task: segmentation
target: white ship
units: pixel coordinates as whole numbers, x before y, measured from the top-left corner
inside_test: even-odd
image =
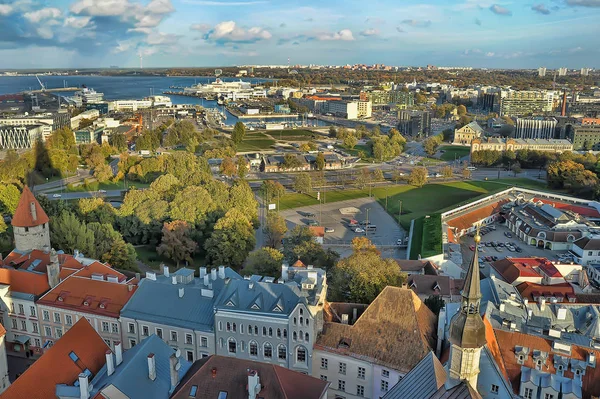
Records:
[[[184,88],[184,93],[189,94],[203,95],[206,94],[214,94],[218,95],[226,93],[239,91],[250,90],[252,89],[251,83],[240,80],[235,82],[225,82],[217,78],[214,83],[202,84],[197,84],[190,87]]]
[[[83,88],[82,90],[74,93],[73,97],[68,98],[68,100],[74,103],[79,107],[85,104],[90,103],[99,103],[103,101],[103,93],[99,93],[92,89],[87,88]]]

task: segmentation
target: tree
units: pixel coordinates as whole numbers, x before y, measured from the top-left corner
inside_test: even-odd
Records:
[[[381,169],[376,169],[372,171],[372,180],[378,182],[384,181],[385,180],[383,172]]]
[[[457,112],[458,116],[462,116],[467,114],[467,110],[465,106],[461,104],[462,105],[458,105],[456,111],[457,109]]]
[[[311,145],[310,147],[309,143],[305,142],[306,143],[301,144],[299,149],[300,149],[301,152],[309,152],[311,149]]]
[[[220,167],[220,172],[226,176],[231,177],[236,174],[236,165],[231,157],[227,157],[222,160]]]
[[[84,254],[95,254],[95,245],[93,232],[87,228],[87,226],[78,219],[75,214],[65,211],[50,221],[50,235],[53,247],[61,249],[70,253],[74,253],[74,250],[78,250]]]
[[[347,134],[343,141],[345,147],[352,149],[357,145],[358,141],[358,139],[351,134]]]
[[[511,171],[513,172],[515,177],[520,173],[522,172],[521,166],[518,162],[514,162],[511,167]]]
[[[127,140],[124,134],[120,133],[115,133],[110,136],[110,141],[109,139],[110,144],[114,147],[120,152],[126,151],[127,149]]]
[[[301,173],[297,175],[296,176],[294,180],[294,190],[299,193],[303,193],[307,194],[311,192],[312,190],[312,183],[310,175],[307,173]]]
[[[245,214],[234,208],[227,212],[224,217],[218,220],[210,237],[205,243],[206,257],[207,263],[211,264],[215,266],[222,265],[229,265],[235,268],[239,268],[255,245],[255,239],[253,226]]]
[[[371,303],[387,285],[400,287],[406,279],[406,275],[400,271],[397,263],[392,259],[382,258],[379,251],[365,238],[354,238],[353,243],[353,253],[347,258],[338,261],[331,273],[332,281],[330,288],[335,299],[359,303]]]
[[[296,155],[287,153],[289,154],[284,154],[284,159],[282,164],[283,168],[287,169],[291,169],[300,167],[302,165],[302,161]]]
[[[234,126],[234,128],[231,135],[231,138],[236,145],[240,144],[244,139],[246,131],[245,124],[244,126],[243,122],[238,121]]]
[[[191,255],[197,248],[197,244],[190,236],[190,228],[186,221],[179,220],[175,220],[171,222],[165,222],[163,226],[161,243],[157,248],[158,255],[162,255],[176,262],[178,268],[180,263],[180,262],[185,260],[191,263],[192,259]]]
[[[443,141],[448,142],[451,140],[454,134],[454,130],[450,129],[446,129],[442,131],[442,135]]]
[[[428,155],[432,156],[436,153],[438,148],[441,143],[442,138],[439,136],[432,136],[428,138],[423,142],[423,146],[425,151]]]
[[[306,265],[312,265],[329,270],[333,267],[339,258],[339,254],[337,252],[330,250],[325,251],[321,244],[317,243],[311,230],[306,226],[295,226],[284,239],[283,252],[285,261],[290,264],[299,259]]]
[[[334,138],[337,136],[337,130],[335,126],[331,125],[329,129],[329,137]]]
[[[77,203],[76,210],[80,219],[88,223],[94,222],[111,225],[115,222],[116,213],[115,209],[101,198],[81,198]]]
[[[207,214],[216,208],[211,195],[204,187],[196,186],[190,186],[176,193],[170,204],[170,217],[174,220],[182,220],[196,226],[202,226],[207,218]]]
[[[426,168],[424,167],[416,167],[414,168],[413,168],[408,179],[408,183],[417,187],[421,187],[427,184],[428,178],[428,172]]]
[[[274,198],[279,198],[285,194],[285,188],[280,183],[273,180],[264,180],[261,186],[261,192],[263,193],[264,199],[269,204]]]
[[[452,167],[448,166],[444,166],[441,170],[442,177],[445,178],[452,178],[453,176],[453,171]]]
[[[283,254],[279,251],[273,248],[265,247],[250,253],[246,261],[246,265],[242,271],[242,275],[255,275],[268,276],[276,278],[280,278],[282,259],[283,261]]]
[[[416,93],[415,98],[415,104],[423,104],[427,103],[427,97],[421,93]]]
[[[236,163],[237,169],[237,174],[240,179],[244,179],[247,175],[248,171],[248,165],[246,161],[243,156],[239,156]]]
[[[286,261],[291,264],[297,260],[298,256],[295,250],[296,248],[305,243],[310,241],[314,241],[314,236],[310,229],[306,226],[298,225],[294,227],[284,239],[283,246],[283,251],[284,257]]]
[[[103,164],[94,168],[93,176],[101,183],[107,182],[114,177],[112,168],[108,165],[107,164]]]
[[[432,295],[430,296],[424,300],[424,303],[436,316],[439,315],[440,310],[445,306],[445,303],[441,296],[437,295]]]
[[[277,248],[281,245],[282,240],[285,235],[287,231],[287,227],[285,219],[277,212],[270,211],[267,216],[265,225],[263,229],[267,242],[268,247]]]
[[[137,254],[134,247],[130,244],[122,240],[117,240],[111,248],[110,251],[103,256],[104,261],[120,269],[128,270],[136,272],[140,272],[137,266]]]
[[[320,171],[324,169],[325,165],[325,161],[324,154],[320,152],[319,152],[317,156],[315,161],[315,165],[316,169]]]
[[[0,184],[0,217],[1,219],[3,214],[14,214],[18,204],[21,194],[19,190],[15,185],[11,184]]]
[[[470,179],[471,177],[471,170],[464,168],[462,171],[462,175],[464,179]]]

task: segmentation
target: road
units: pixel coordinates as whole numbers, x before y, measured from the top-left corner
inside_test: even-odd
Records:
[[[84,169],[78,169],[76,175],[72,176],[62,179],[42,184],[36,185],[32,188],[34,192],[41,192],[53,189],[64,187],[68,184],[78,182],[90,176],[92,171]]]
[[[49,200],[71,200],[83,198],[93,198],[97,197],[110,198],[120,198],[122,192],[127,190],[109,190],[103,193],[101,192],[74,192],[58,194],[45,194]]]

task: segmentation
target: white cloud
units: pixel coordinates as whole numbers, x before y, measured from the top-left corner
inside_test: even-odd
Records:
[[[371,29],[366,29],[360,32],[360,35],[365,36],[375,36],[380,34],[378,33],[380,33],[378,29],[370,28]]]
[[[355,39],[351,30],[347,29],[343,29],[338,32],[330,33],[320,33],[316,35],[316,39],[323,41],[354,41]]]
[[[79,29],[85,28],[90,23],[91,19],[91,17],[78,17],[68,16],[64,21],[64,26]]]
[[[0,4],[0,15],[5,16],[10,14],[13,12],[13,8],[11,5],[5,4]]]
[[[43,20],[48,19],[61,17],[62,11],[56,8],[44,8],[42,9],[25,13],[24,16],[26,19],[32,23],[38,23]]]
[[[51,39],[54,37],[54,33],[53,32],[50,28],[46,26],[43,26],[36,29],[38,36],[44,39]]]
[[[196,24],[192,24],[190,27],[190,29],[204,33],[208,32],[211,28],[212,27],[208,24],[202,23],[198,23]]]
[[[71,5],[70,10],[76,14],[83,14],[91,16],[124,16],[130,14],[133,5],[126,0],[79,0]]]
[[[158,26],[167,15],[175,11],[175,10],[170,0],[153,0],[146,5],[139,3],[130,2],[129,0],[79,0],[71,5],[70,9],[74,14],[95,17],[116,17],[123,21],[127,21],[132,22],[135,28],[152,28]]]
[[[487,52],[486,55],[486,57],[494,57],[495,55],[495,53],[493,52]]]
[[[181,2],[188,4],[198,5],[213,6],[246,6],[250,5],[263,4],[268,2],[266,1],[262,0],[238,1],[231,1],[233,2],[225,1],[221,1],[199,0],[184,0]]]
[[[180,36],[173,34],[166,33],[160,32],[151,32],[146,39],[146,43],[150,45],[170,45],[175,44],[179,40]]]
[[[271,38],[272,34],[264,28],[258,27],[252,27],[248,29],[239,26],[233,21],[224,21],[214,26],[214,28],[207,33],[206,38],[217,41],[248,42],[262,40],[267,40]]]
[[[501,6],[497,4],[493,4],[489,9],[494,13],[498,15],[508,16],[512,16],[512,12],[508,9],[505,7]]]
[[[174,12],[175,10],[170,0],[152,0],[146,7],[146,11],[150,13],[159,15],[168,14]]]
[[[402,21],[402,24],[407,25],[414,27],[419,27],[423,28],[428,27],[432,24],[431,20],[422,20],[408,19]]]

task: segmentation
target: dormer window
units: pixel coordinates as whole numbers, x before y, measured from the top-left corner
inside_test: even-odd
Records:
[[[61,296],[60,295],[57,299],[59,300],[57,301],[63,302],[64,300],[65,299]]]
[[[539,359],[536,362],[536,368],[537,370],[541,370],[542,368],[542,361],[543,360]]]
[[[105,303],[100,303],[99,307],[102,309],[105,309],[106,307]]]
[[[90,305],[88,301],[86,299],[83,303],[84,306],[89,306]]]
[[[576,370],[575,368],[575,375],[578,376],[581,374],[581,370],[577,368]]]

